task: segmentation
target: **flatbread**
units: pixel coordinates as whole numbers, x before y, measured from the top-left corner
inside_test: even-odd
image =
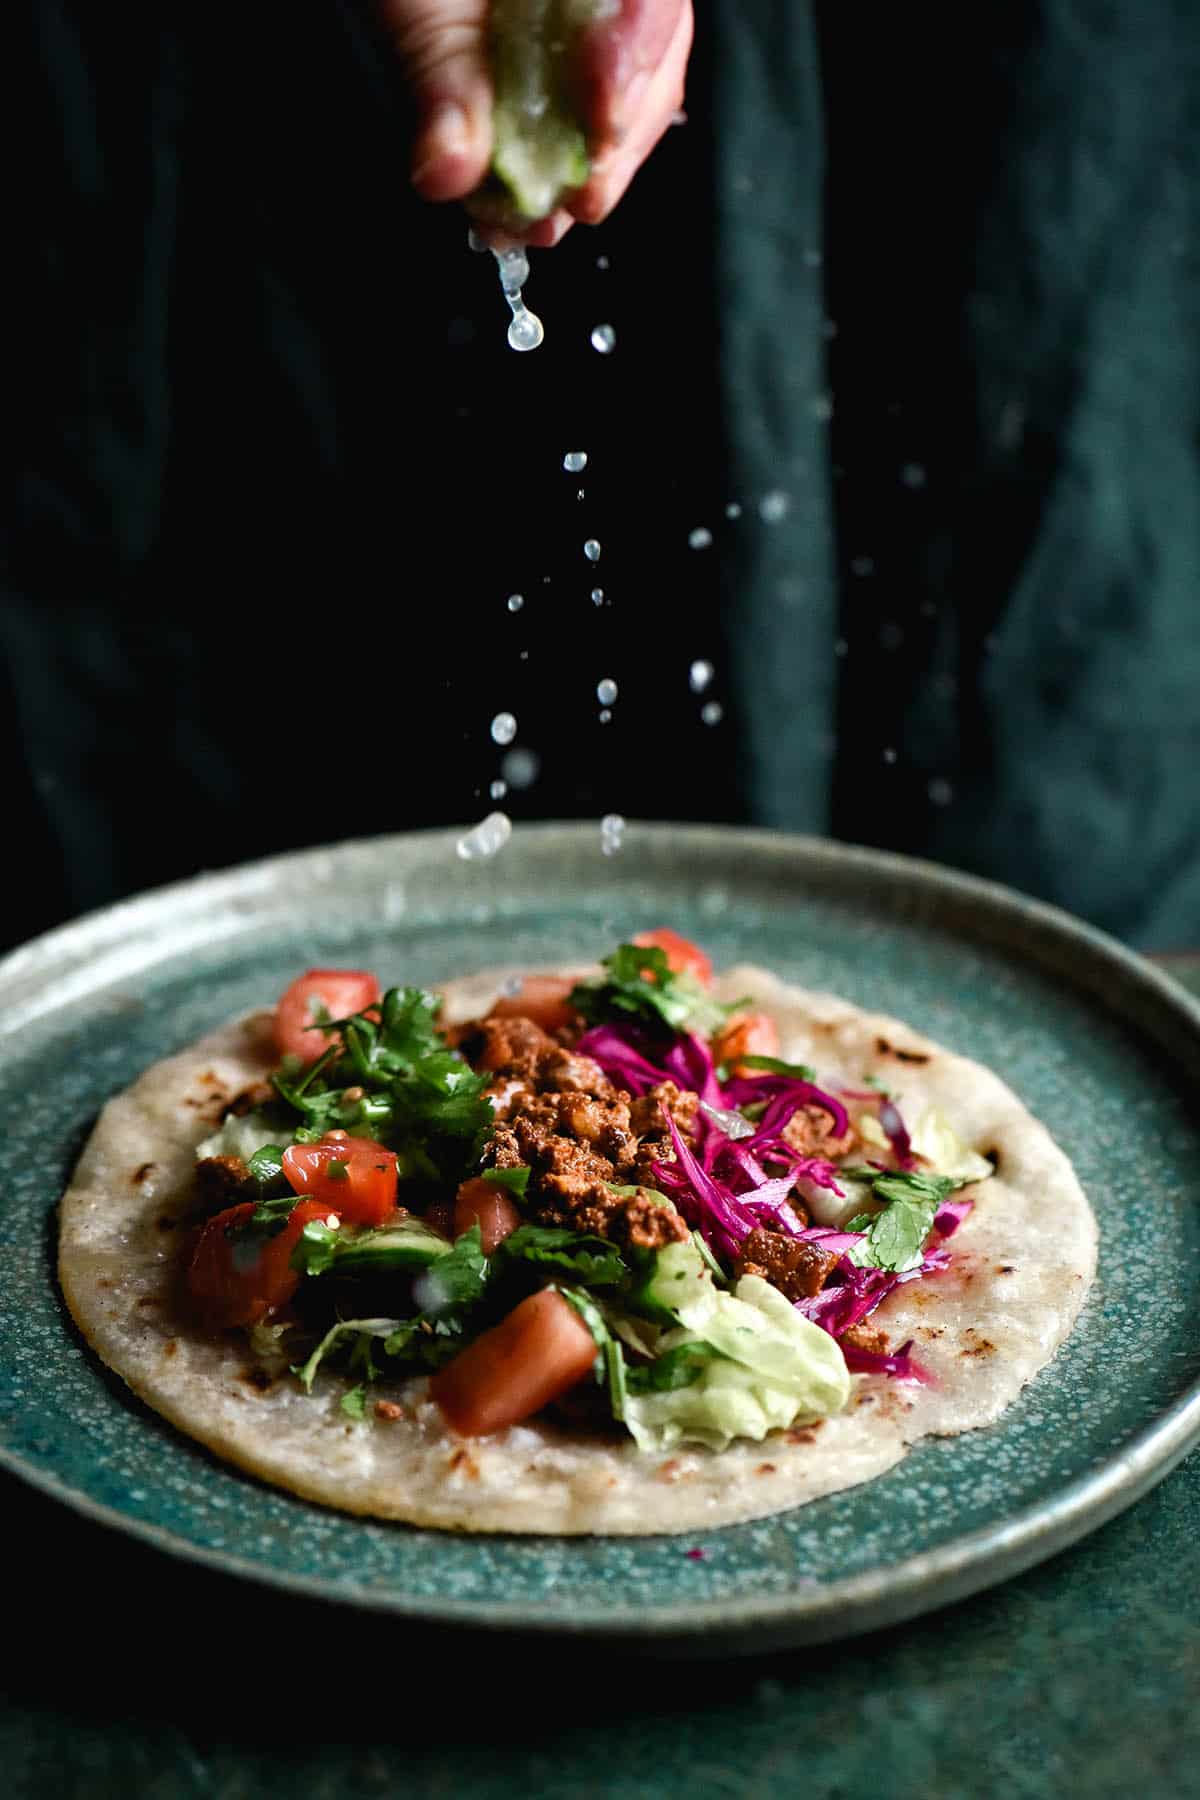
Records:
[[[613,1535],[688,1532],[768,1515],[873,1478],[892,1466],[924,1434],[954,1434],[995,1420],[1051,1358],[1072,1328],[1096,1269],[1095,1217],[1065,1155],[1009,1088],[985,1067],[941,1049],[893,1019],[781,983],[764,971],[744,965],[714,983],[717,998],[751,997],[779,1023],[782,1056],[814,1065],[826,1086],[860,1086],[864,1070],[891,1071],[909,1122],[936,1106],[970,1147],[996,1160],[996,1175],[972,1191],[975,1209],[951,1240],[948,1272],[899,1286],[871,1317],[897,1345],[909,1338],[936,1386],[860,1376],[845,1414],[717,1453],[686,1446],[664,1456],[580,1435],[537,1421],[479,1440],[456,1439],[427,1395],[425,1377],[370,1392],[404,1408],[399,1419],[353,1422],[339,1407],[347,1382],[322,1371],[310,1396],[287,1374],[266,1386],[240,1333],[212,1339],[188,1324],[178,1293],[188,1246],[196,1145],[217,1126],[228,1102],[273,1066],[269,1012],[232,1024],[151,1069],[104,1108],[62,1201],[59,1270],[70,1312],[94,1350],[146,1403],[221,1457],[264,1480],[343,1511],[462,1531]],[[512,970],[446,984],[446,1017],[466,1019],[486,1010]]]

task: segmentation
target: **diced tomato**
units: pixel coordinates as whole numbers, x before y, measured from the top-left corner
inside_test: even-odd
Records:
[[[637,934],[632,941],[637,946],[660,949],[665,952],[669,966],[676,974],[691,974],[703,985],[708,986],[712,977],[712,966],[710,958],[697,946],[670,928],[662,928]]]
[[[500,1186],[478,1177],[467,1180],[459,1186],[455,1199],[453,1221],[454,1236],[460,1235],[477,1222],[480,1226],[483,1253],[489,1255],[521,1222],[521,1214],[508,1193]]]
[[[283,1170],[295,1192],[307,1194],[324,1208],[362,1225],[380,1225],[395,1210],[398,1178],[396,1153],[369,1139],[349,1136],[343,1131],[329,1131],[315,1144],[288,1146],[283,1155]]]
[[[464,1436],[484,1436],[531,1416],[579,1382],[592,1369],[597,1348],[579,1313],[553,1289],[544,1289],[521,1302],[500,1323],[474,1341],[432,1377],[429,1390],[452,1428]]]
[[[494,1018],[525,1017],[550,1034],[572,1024],[578,1016],[567,1003],[567,998],[575,984],[572,979],[545,975],[533,975],[525,978],[516,995],[504,995],[497,999],[487,1016]]]
[[[726,1023],[713,1041],[714,1060],[718,1065],[725,1064],[735,1073],[739,1072],[738,1066],[740,1059],[749,1056],[778,1056],[780,1045],[778,1031],[773,1019],[765,1013],[749,1013],[734,1017]]]
[[[199,1239],[186,1275],[187,1289],[206,1323],[215,1328],[252,1325],[287,1302],[300,1284],[301,1274],[290,1267],[290,1256],[308,1221],[330,1217],[330,1208],[305,1199],[296,1205],[281,1232],[263,1239],[256,1232],[241,1236],[229,1234],[229,1229],[244,1226],[255,1209],[255,1202],[245,1202],[223,1211],[207,1223]]]
[[[308,1063],[313,1061],[338,1039],[336,1034],[313,1028],[321,1018],[341,1019],[366,1009],[380,997],[378,981],[372,973],[356,970],[311,969],[292,982],[278,1002],[275,1020],[275,1038],[280,1054],[295,1054]]]

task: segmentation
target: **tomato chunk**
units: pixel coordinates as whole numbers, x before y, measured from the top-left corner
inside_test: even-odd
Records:
[[[457,1191],[454,1207],[454,1235],[459,1236],[477,1222],[480,1226],[482,1251],[488,1256],[521,1222],[521,1214],[509,1194],[500,1186],[478,1177],[462,1182]]]
[[[291,1254],[308,1221],[330,1217],[330,1208],[305,1199],[296,1205],[281,1232],[263,1239],[255,1233],[240,1237],[229,1232],[245,1225],[255,1209],[255,1202],[245,1202],[221,1212],[207,1223],[197,1243],[186,1277],[187,1288],[205,1323],[214,1328],[252,1325],[290,1300],[303,1277],[289,1266]]]
[[[453,1429],[465,1436],[484,1436],[531,1416],[579,1382],[593,1367],[597,1349],[588,1328],[574,1308],[553,1289],[544,1289],[521,1302],[503,1321],[470,1344],[431,1378],[430,1393]]]
[[[526,976],[517,994],[498,997],[487,1016],[494,1018],[525,1017],[551,1034],[572,1024],[578,1016],[566,1001],[575,984],[572,979],[546,975]]]
[[[710,958],[697,946],[670,928],[640,932],[632,940],[635,945],[664,950],[669,966],[676,974],[691,974],[703,985],[708,986],[712,977],[712,966]]]
[[[274,1027],[276,1044],[281,1054],[295,1054],[308,1063],[314,1061],[333,1043],[338,1041],[338,1035],[318,1029],[321,1017],[339,1019],[364,1010],[381,997],[376,976],[366,971],[311,969],[292,982],[278,1002]]]
[[[731,1018],[713,1040],[713,1059],[719,1064],[726,1064],[737,1074],[740,1059],[749,1056],[778,1056],[780,1045],[778,1031],[774,1020],[765,1013],[748,1013]]]
[[[349,1136],[343,1131],[329,1131],[316,1144],[288,1146],[283,1155],[283,1170],[295,1192],[307,1194],[324,1208],[362,1225],[380,1225],[395,1210],[398,1179],[397,1154],[370,1139]]]

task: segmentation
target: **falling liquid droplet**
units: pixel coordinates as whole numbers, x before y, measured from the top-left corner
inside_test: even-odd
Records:
[[[612,712],[608,709],[602,709],[598,715],[599,722],[603,725],[607,725],[612,720]]]
[[[739,518],[742,513],[742,508],[739,502],[730,502],[725,507],[725,516],[732,520]]]
[[[608,354],[614,349],[616,341],[616,334],[614,328],[607,324],[601,324],[593,328],[590,337],[591,346],[600,354]]]
[[[599,559],[601,552],[601,546],[598,540],[590,539],[584,543],[584,553],[590,562],[595,562]]]
[[[611,706],[616,700],[618,696],[618,684],[610,678],[604,678],[597,683],[596,696],[602,706]]]
[[[626,822],[622,816],[614,813],[603,816],[600,824],[602,853],[611,856],[620,850]]]
[[[713,540],[711,531],[703,527],[699,527],[692,530],[688,536],[688,543],[690,548],[699,549],[709,547]]]
[[[834,650],[837,657],[841,658],[846,656],[848,652],[848,643],[846,639],[842,638],[838,638],[835,642]]]
[[[493,781],[490,785],[489,791],[490,797],[496,800],[502,799],[507,794],[507,784],[503,779],[498,779]]]
[[[910,462],[904,465],[901,471],[902,482],[909,488],[918,489],[925,486],[927,478],[926,470],[920,463]]]
[[[594,605],[599,606],[603,604],[604,598],[604,590],[601,588],[594,588],[591,592],[591,599]]]
[[[465,861],[489,857],[497,853],[511,836],[512,822],[504,812],[493,812],[469,832],[459,839],[456,846],[458,856]]]
[[[764,495],[759,503],[759,513],[764,522],[771,523],[779,522],[785,517],[790,508],[790,500],[788,495],[782,491],[774,490]]]
[[[518,351],[528,351],[537,348],[544,341],[544,329],[539,318],[524,305],[522,288],[529,277],[529,263],[524,251],[520,246],[504,251],[494,251],[502,289],[512,315],[506,338],[511,348]]]
[[[872,574],[875,566],[872,558],[867,556],[859,556],[852,559],[850,566],[852,574],[859,577],[866,577]]]
[[[521,304],[514,307],[514,315],[508,329],[507,340],[512,349],[523,352],[535,349],[541,345],[544,340],[544,327],[538,317]]]
[[[692,662],[689,671],[689,686],[694,693],[701,693],[708,687],[713,677],[714,671],[713,664],[707,660],[699,659]]]
[[[532,750],[516,747],[507,752],[501,763],[503,775],[511,788],[528,788],[536,779],[540,769],[539,757]]]
[[[573,473],[579,473],[586,467],[588,459],[587,453],[580,451],[571,451],[564,456],[562,467],[567,471]]]
[[[507,601],[507,608],[512,614],[520,611],[524,603],[524,599],[522,595],[518,593],[510,596]]]
[[[883,759],[886,764],[893,765],[897,762],[898,753],[894,747],[889,746],[884,748],[883,753]]]
[[[585,497],[585,489],[579,488],[576,495],[578,501],[582,501]]]
[[[610,262],[607,255],[599,255],[596,260],[596,268],[605,272],[610,268]]]
[[[517,730],[517,722],[515,716],[509,712],[501,712],[494,717],[491,723],[490,732],[493,741],[500,745],[508,745],[513,741]]]
[[[718,701],[710,701],[701,709],[701,717],[703,724],[711,726],[718,724],[723,717],[723,708]]]
[[[927,790],[930,801],[936,806],[947,806],[953,798],[953,791],[952,784],[943,777],[935,777],[929,781]]]

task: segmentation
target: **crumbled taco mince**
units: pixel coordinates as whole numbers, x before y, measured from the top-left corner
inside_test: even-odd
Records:
[[[951,1260],[944,1244],[974,1205],[966,1190],[993,1172],[935,1113],[912,1126],[868,1069],[855,1090],[823,1088],[814,1070],[784,1060],[770,1015],[712,999],[708,958],[668,930],[619,947],[590,981],[533,975],[476,1021],[444,1026],[437,997],[415,986],[385,992],[363,971],[308,971],[282,997],[274,1025],[282,1060],[269,1082],[241,1097],[198,1151],[197,1182],[204,1222],[186,1271],[188,1301],[207,1329],[248,1331],[255,1355],[309,1390],[337,1376],[348,1416],[384,1422],[402,1416],[395,1385],[422,1376],[452,1431],[482,1436],[536,1416],[587,1432],[630,1435],[645,1452],[691,1442],[715,1449],[841,1412],[859,1374],[927,1381],[907,1342],[893,1347],[872,1316],[898,1284],[937,1278]]]

